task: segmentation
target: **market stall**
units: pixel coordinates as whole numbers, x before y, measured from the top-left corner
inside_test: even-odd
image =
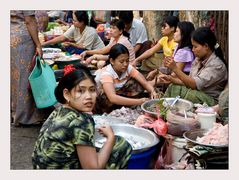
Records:
[[[160,99],[156,99],[145,102],[142,106],[134,109],[123,107],[121,109],[117,109],[108,114],[94,116],[94,119],[97,125],[103,125],[107,124],[111,125],[115,131],[116,135],[127,136],[130,134],[131,138],[135,140],[135,144],[138,144],[143,147],[141,142],[148,138],[151,144],[151,150],[155,148],[155,153],[148,154],[147,157],[137,159],[138,163],[145,163],[141,161],[147,161],[147,165],[138,165],[137,167],[133,165],[133,169],[146,169],[150,168],[163,169],[228,169],[228,125],[223,126],[217,118],[207,129],[203,129],[203,124],[195,111],[199,104],[194,104],[189,101],[179,98],[162,98]],[[149,135],[153,133],[159,141],[158,142],[156,147],[155,140],[150,139]],[[164,122],[157,123],[159,117]],[[124,126],[123,134],[119,129],[123,129]],[[157,107],[161,103],[161,108]],[[135,128],[139,131],[134,131]],[[206,113],[205,114],[210,115],[210,113]],[[148,152],[142,152],[146,154]]]

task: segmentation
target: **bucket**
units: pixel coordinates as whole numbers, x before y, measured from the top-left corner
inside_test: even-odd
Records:
[[[158,146],[156,146],[158,145],[154,146],[147,150],[146,151],[135,154],[132,154],[128,162],[128,169],[152,169],[151,164],[151,160],[152,162],[153,155],[156,150]]]
[[[175,163],[173,162],[178,162],[182,156],[186,153],[186,150],[183,148],[186,144],[186,140],[184,138],[174,137],[173,141],[172,142],[172,162]]]
[[[217,113],[197,113],[197,118],[200,123],[201,127],[201,129],[205,129],[207,130],[212,128],[214,123],[216,122],[216,117]]]

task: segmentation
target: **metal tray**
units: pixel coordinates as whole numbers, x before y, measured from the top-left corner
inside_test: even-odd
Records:
[[[131,144],[133,149],[133,153],[137,153],[145,151],[159,143],[159,139],[157,135],[153,132],[147,129],[137,127],[132,125],[126,124],[115,124],[111,126],[116,136],[117,135],[123,137]],[[106,140],[106,138],[104,137],[96,131],[95,132],[95,137],[94,135],[95,141],[95,145],[97,148],[101,148]]]
[[[188,131],[183,134],[183,137],[188,141],[196,145],[200,145],[205,146],[216,148],[228,148],[228,144],[224,145],[218,145],[206,144],[200,143],[196,141],[197,137],[201,137],[205,135],[204,134],[209,130],[203,129],[197,129],[189,131]]]
[[[58,59],[55,59],[55,62],[67,62],[80,61],[80,58],[78,57],[72,57],[68,56],[70,57],[62,57]]]
[[[62,50],[58,48],[42,48],[43,53],[58,53],[62,52]]]

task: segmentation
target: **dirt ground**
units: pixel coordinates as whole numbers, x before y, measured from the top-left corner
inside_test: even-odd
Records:
[[[11,164],[10,166],[11,170],[22,170],[22,169],[26,170],[28,169],[32,169],[31,156],[31,155],[33,151],[33,147],[37,138],[41,125],[36,125],[35,126],[21,127],[17,127],[11,126],[11,137],[10,135],[11,143],[11,154],[10,161],[11,159]]]

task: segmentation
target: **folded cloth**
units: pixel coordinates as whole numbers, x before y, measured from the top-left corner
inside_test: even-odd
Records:
[[[203,146],[199,145],[195,145],[197,146],[194,146],[190,148],[189,147],[189,152],[194,154],[199,157],[200,157],[211,152],[214,152],[215,151],[214,148]]]
[[[66,46],[65,49],[65,51],[71,54],[71,55],[74,54],[80,54],[86,50],[84,49],[80,49],[73,46]]]
[[[217,168],[227,169],[228,167],[228,148],[215,148],[204,146],[197,145],[193,147],[188,149],[189,154],[192,156],[195,161],[195,168],[198,169],[208,169],[213,168],[213,169],[218,166],[220,166]]]

